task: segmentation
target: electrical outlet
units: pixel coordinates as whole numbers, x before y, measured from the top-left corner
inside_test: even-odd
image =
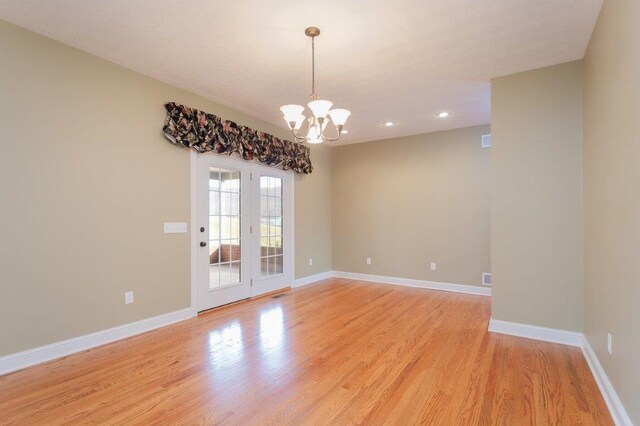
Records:
[[[367,257],[366,260],[367,265],[371,265],[372,263],[372,259],[369,257]]]
[[[491,273],[483,272],[482,275],[482,285],[485,286],[491,286],[492,282],[492,275]]]
[[[311,258],[309,258],[308,263],[309,266],[313,266],[313,259]]]
[[[125,304],[130,304],[134,302],[134,295],[133,291],[128,291],[126,292],[125,293]]]
[[[612,356],[612,337],[611,333],[607,333],[607,350],[610,356],[611,354]]]
[[[431,262],[430,265],[430,267],[431,271],[435,271],[437,270],[437,266],[435,262]]]

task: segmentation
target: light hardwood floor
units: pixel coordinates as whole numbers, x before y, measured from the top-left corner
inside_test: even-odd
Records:
[[[608,411],[579,348],[489,333],[490,298],[338,279],[333,279],[286,292],[283,297],[258,299],[202,314],[197,318],[65,358],[0,377],[0,423],[35,424],[97,423],[102,424],[345,424],[540,424],[612,424]]]

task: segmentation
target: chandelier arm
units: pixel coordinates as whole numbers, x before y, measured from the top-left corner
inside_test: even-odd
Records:
[[[307,140],[306,137],[300,136],[297,133],[295,129],[296,128],[292,128],[291,130],[294,137],[297,142],[303,142]]]
[[[336,141],[340,139],[340,135],[336,136],[338,137],[333,138],[325,137],[323,135],[323,140],[331,142]]]
[[[324,136],[324,132],[323,130],[322,137],[323,140],[331,142],[336,141],[340,138],[341,134],[341,128],[339,130],[338,126],[336,126],[334,125],[337,131],[337,137],[333,138],[331,138]],[[343,126],[339,126],[341,127]]]

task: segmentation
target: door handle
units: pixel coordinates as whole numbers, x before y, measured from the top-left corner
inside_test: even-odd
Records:
[[[205,247],[207,245],[206,242],[202,241],[204,242],[200,242],[200,247]]]

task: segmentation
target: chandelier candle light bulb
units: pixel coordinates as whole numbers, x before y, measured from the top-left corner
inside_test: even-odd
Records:
[[[312,114],[308,119],[304,114],[304,106],[293,104],[285,105],[280,108],[284,118],[292,132],[297,142],[306,142],[310,144],[314,144],[321,143],[325,141],[334,141],[338,140],[343,132],[343,128],[351,112],[341,108],[332,109],[333,103],[328,100],[319,100],[315,90],[315,38],[320,34],[320,30],[315,27],[310,27],[305,30],[305,34],[312,38],[312,91],[309,97],[310,100],[307,105]],[[329,121],[331,121],[336,130],[337,137],[328,137],[324,132]],[[308,128],[306,136],[302,136],[297,134],[305,120],[308,122]]]

